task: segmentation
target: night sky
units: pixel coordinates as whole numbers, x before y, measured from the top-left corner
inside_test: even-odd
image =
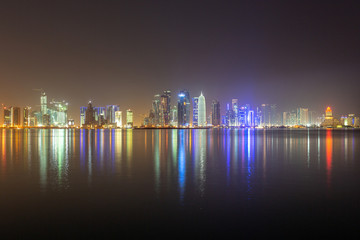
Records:
[[[177,94],[180,89],[189,89],[191,97],[198,96],[203,90],[209,110],[212,99],[220,100],[222,108],[233,98],[238,98],[240,104],[277,103],[280,111],[300,107],[308,107],[312,110],[323,111],[327,105],[332,106],[335,114],[360,113],[359,85],[360,75],[360,16],[357,1],[316,1],[224,1],[103,1],[1,1],[0,14],[0,101],[7,106],[31,106],[35,108],[40,102],[39,93],[31,89],[43,88],[50,99],[65,100],[70,103],[69,115],[79,123],[79,108],[92,99],[95,106],[104,106],[108,104],[119,104],[122,111],[131,107],[134,111],[136,124],[140,123],[141,114],[147,114],[154,94],[168,89]]]

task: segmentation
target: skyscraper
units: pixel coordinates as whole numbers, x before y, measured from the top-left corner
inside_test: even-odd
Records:
[[[106,108],[104,107],[94,107],[95,121],[96,121],[98,126],[101,126],[105,124],[106,122]]]
[[[201,95],[199,96],[198,105],[198,125],[201,126],[206,126],[206,101],[201,91]]]
[[[9,108],[5,107],[4,108],[4,125],[8,127],[11,126],[11,110]]]
[[[178,100],[178,125],[181,127],[185,127],[189,126],[190,122],[190,96],[188,91],[186,90],[182,90],[178,95],[179,99]]]
[[[171,116],[170,125],[176,127],[178,126],[178,112],[177,107],[178,106],[174,105],[171,110]]]
[[[163,92],[163,95],[161,95],[161,106],[162,118],[163,118],[161,122],[163,123],[161,124],[167,126],[169,125],[170,117],[171,99],[171,91],[168,90]]]
[[[23,110],[23,124],[24,126],[28,126],[32,125],[30,123],[31,118],[30,115],[30,111],[31,107],[25,107]]]
[[[309,118],[308,109],[306,108],[298,108],[297,111],[297,124],[299,125],[303,125],[305,126],[309,124]]]
[[[271,126],[274,126],[279,125],[279,121],[277,120],[279,120],[277,112],[277,105],[275,104],[271,104],[270,107],[270,122]]]
[[[116,111],[120,111],[120,109],[119,105],[107,105],[106,108],[106,116],[107,124],[115,124],[115,113]]]
[[[20,108],[18,107],[11,107],[11,125],[12,127],[16,127],[21,125],[20,118]]]
[[[261,125],[264,126],[274,126],[279,124],[278,119],[277,111],[277,107],[276,104],[262,104],[261,107]]]
[[[198,122],[198,109],[199,111],[198,107],[199,99],[198,97],[193,97],[193,121],[192,125],[194,126],[198,126],[199,125]]]
[[[215,100],[213,100],[212,103],[212,125],[215,126],[220,126],[221,122],[219,121],[221,121],[220,116],[221,116],[220,109],[220,105],[219,101]]]
[[[91,101],[89,101],[88,106],[85,113],[85,125],[90,126],[95,125],[97,124],[95,120],[94,107],[93,109]]]
[[[127,128],[132,128],[133,126],[133,111],[130,109],[129,108],[126,112],[126,122]]]
[[[251,127],[255,127],[255,114],[253,110],[250,110],[246,113],[248,114],[247,119],[247,121],[246,126]]]
[[[227,103],[226,108],[225,123],[225,125],[229,127],[234,126],[234,112],[231,108],[230,110],[230,105],[231,104]]]
[[[42,91],[40,99],[41,107],[41,114],[43,115],[47,114],[47,97],[45,93],[45,92]]]
[[[153,120],[154,125],[162,125],[162,121],[163,117],[162,118],[161,103],[161,99],[159,94],[157,94],[156,96],[155,94],[153,101],[152,100],[152,105],[154,117],[154,122]]]
[[[67,117],[68,103],[64,101],[56,101],[52,100],[48,109],[48,112],[50,116],[50,124],[54,126],[66,126],[68,123]]]
[[[80,126],[83,126],[85,123],[86,113],[87,107],[80,107]]]
[[[115,113],[115,117],[116,127],[122,127],[122,111],[116,111]]]
[[[239,110],[238,99],[232,99],[232,108],[231,108],[233,112],[232,114],[232,118],[231,119],[230,118],[231,126],[238,126],[240,125],[239,120]]]

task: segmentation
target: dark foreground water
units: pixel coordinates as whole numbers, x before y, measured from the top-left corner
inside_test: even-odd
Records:
[[[300,236],[309,238],[331,236],[360,236],[360,131],[354,130],[209,130],[35,130],[0,129],[0,237],[29,238],[45,237],[50,238],[101,238],[115,235],[126,239],[150,236],[171,238],[188,237],[220,238],[230,236],[251,238],[272,236],[292,238]]]

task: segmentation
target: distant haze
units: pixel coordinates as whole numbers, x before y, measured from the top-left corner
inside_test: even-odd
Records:
[[[131,108],[134,112],[135,124],[140,124],[143,114],[148,114],[153,96],[165,90],[172,90],[172,104],[176,103],[177,92],[183,89],[189,90],[191,97],[204,93],[209,111],[211,100],[216,99],[220,100],[222,111],[232,98],[239,98],[239,104],[276,103],[281,111],[286,111],[300,107],[307,107],[311,110],[325,111],[327,105],[332,106],[335,115],[351,113],[360,114],[359,84],[360,80],[360,18],[357,1],[312,3],[301,1],[130,1],[40,1],[2,1],[0,11],[0,102],[7,106],[31,106],[36,109],[40,102],[40,92],[31,90],[42,88],[48,94],[48,99],[65,100],[69,102],[69,116],[79,123],[79,108],[91,100],[96,107],[111,104],[119,104],[122,111]]]

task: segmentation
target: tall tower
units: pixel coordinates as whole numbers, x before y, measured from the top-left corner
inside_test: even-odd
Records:
[[[130,109],[129,108],[126,112],[126,120],[127,128],[132,128],[133,126],[133,111]]]
[[[18,107],[11,107],[10,112],[11,110],[11,126],[14,127],[20,126],[20,108]]]
[[[115,113],[115,117],[116,127],[122,127],[122,111],[116,111]]]
[[[190,96],[188,91],[186,90],[181,90],[178,96],[179,97],[178,102],[178,126],[189,126],[190,122]]]
[[[297,111],[297,124],[306,126],[309,122],[308,109],[306,108],[298,108]]]
[[[171,91],[168,90],[163,92],[163,95],[161,95],[161,107],[163,120],[162,121],[163,125],[169,125],[170,120],[170,116],[171,100]]]
[[[106,114],[107,124],[115,124],[115,113],[116,111],[120,111],[120,109],[119,105],[107,105],[106,108]]]
[[[329,106],[326,110],[326,115],[325,119],[331,119],[332,120],[333,119],[332,112],[331,108]]]
[[[220,126],[221,122],[220,121],[220,105],[219,101],[215,100],[213,100],[212,103],[212,125],[215,126]]]
[[[197,126],[199,125],[198,122],[198,104],[199,98],[197,97],[193,97],[193,126]]]
[[[31,107],[25,107],[23,110],[23,126],[30,126],[30,111]]]
[[[201,95],[199,96],[198,113],[199,114],[198,121],[198,125],[201,126],[206,126],[206,103],[205,98],[201,92]]]
[[[91,101],[89,101],[88,106],[85,113],[85,125],[90,125],[88,126],[95,125],[96,123],[95,118],[94,109],[92,105]]]
[[[157,125],[162,125],[162,119],[161,102],[161,98],[159,94],[155,95],[153,100],[152,105],[154,116],[154,124]]]
[[[46,93],[42,91],[40,99],[41,105],[41,113],[42,115],[47,114],[47,98]]]
[[[11,126],[11,110],[9,108],[5,107],[3,108],[4,112],[4,125],[8,127]]]
[[[80,126],[83,126],[85,123],[86,113],[87,107],[80,107]]]

